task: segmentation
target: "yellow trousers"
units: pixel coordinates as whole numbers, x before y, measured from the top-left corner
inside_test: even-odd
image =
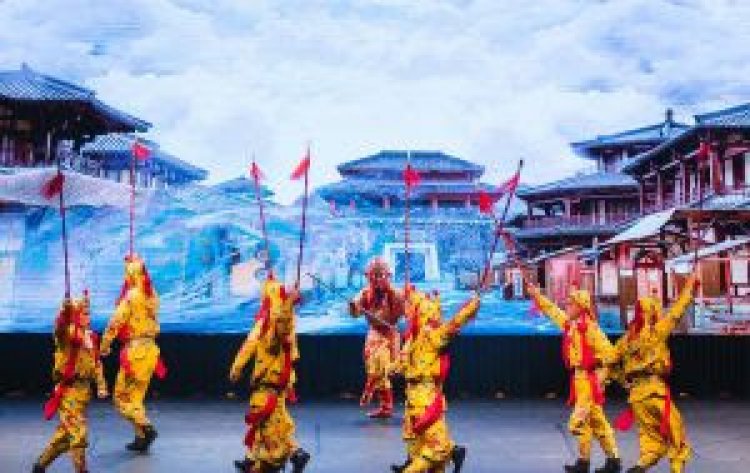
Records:
[[[144,427],[151,425],[151,421],[147,417],[144,402],[145,397],[159,357],[160,350],[154,341],[149,339],[141,339],[130,341],[121,354],[121,367],[117,376],[113,396],[114,404],[120,415],[132,424],[137,437],[144,437]]]
[[[691,448],[687,441],[685,427],[681,416],[673,402],[670,406],[669,433],[671,437],[666,439],[662,436],[660,428],[665,408],[665,395],[654,395],[631,403],[635,419],[638,425],[639,447],[640,451],[638,465],[647,468],[654,465],[665,456],[669,459],[671,473],[683,473],[686,462],[691,458]]]
[[[86,471],[85,460],[85,450],[88,445],[88,435],[86,409],[91,397],[91,387],[89,381],[77,381],[66,388],[62,397],[58,412],[60,422],[47,446],[38,460],[39,464],[45,468],[63,453],[70,452],[74,467],[77,473]]]
[[[413,422],[422,416],[427,408],[434,400],[436,395],[442,396],[436,385],[427,383],[425,384],[407,384],[406,391],[406,408],[404,418],[403,435],[407,448],[407,454],[410,461],[404,473],[431,472],[443,472],[450,459],[452,451],[455,445],[450,436],[444,410],[438,419],[432,425],[422,432],[418,433],[413,430]]]
[[[298,447],[295,437],[295,424],[287,408],[285,395],[279,395],[275,407],[269,416],[257,426],[252,447],[248,448],[245,456],[253,462],[254,470],[259,472],[272,471],[281,468]],[[259,389],[251,394],[250,401],[250,413],[262,411],[267,404],[268,397],[276,394],[270,390]]]
[[[395,363],[398,351],[399,341],[398,334],[395,330],[389,333],[382,333],[376,330],[372,329],[368,333],[365,343],[364,352],[364,357],[367,380],[367,388],[370,392],[374,392],[391,389],[390,373],[392,365]]]
[[[578,457],[588,461],[591,457],[592,444],[593,438],[597,440],[607,457],[614,458],[619,457],[614,431],[605,415],[603,407],[594,402],[589,378],[584,375],[575,375],[574,380],[576,397],[572,412],[569,419],[568,427],[571,434],[576,438],[578,446]]]

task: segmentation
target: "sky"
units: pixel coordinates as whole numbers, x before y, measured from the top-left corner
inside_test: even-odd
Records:
[[[212,183],[244,175],[254,154],[280,201],[292,201],[302,189],[286,179],[310,141],[313,159],[311,181],[315,186],[338,179],[335,165],[387,149],[441,150],[486,166],[485,182],[499,183],[512,173],[519,158],[526,160],[523,182],[539,183],[563,177],[590,165],[572,153],[568,143],[662,121],[666,107],[673,107],[677,119],[692,124],[692,115],[750,101],[750,2],[725,0],[620,0],[616,1],[538,0],[527,2],[492,0],[375,0],[371,1],[159,0],[0,0],[0,69],[16,69],[24,62],[39,71],[93,88],[104,101],[154,124],[147,136],[158,141],[165,150],[210,171]]]

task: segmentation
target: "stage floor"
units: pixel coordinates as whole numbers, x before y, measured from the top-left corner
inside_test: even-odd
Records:
[[[92,473],[234,472],[231,461],[242,456],[244,402],[194,399],[189,401],[151,401],[151,416],[160,433],[151,453],[140,456],[131,454],[123,448],[133,435],[125,423],[118,418],[110,405],[97,401],[90,407],[90,469]],[[533,473],[562,471],[561,464],[573,458],[572,441],[564,431],[568,412],[561,401],[526,401],[505,400],[496,402],[452,401],[449,414],[452,431],[457,441],[468,446],[469,454],[464,471],[472,473]],[[355,403],[342,401],[334,403],[302,403],[294,408],[300,443],[314,455],[307,472],[352,473],[388,472],[390,462],[403,460],[404,455],[400,437],[400,420],[372,422],[364,418]],[[697,450],[694,460],[687,472],[735,473],[746,472],[750,461],[750,403],[682,401],[680,405],[687,420],[690,438]],[[56,423],[42,421],[41,401],[19,400],[0,400],[0,473],[27,472],[54,428]],[[634,432],[618,435],[626,466],[636,459],[637,446]],[[50,473],[72,471],[68,458],[61,458],[49,469]],[[621,408],[622,404],[614,403],[608,410],[611,417]],[[667,464],[663,462],[654,472],[668,472]],[[598,465],[601,457],[598,450],[594,461]]]

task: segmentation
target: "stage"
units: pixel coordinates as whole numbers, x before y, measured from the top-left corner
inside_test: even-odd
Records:
[[[152,400],[150,404],[152,418],[161,434],[149,455],[132,455],[123,448],[132,434],[125,422],[118,418],[109,403],[95,401],[90,408],[90,469],[92,473],[154,473],[178,471],[182,473],[233,472],[231,460],[242,455],[244,401],[239,400],[220,400],[207,398],[182,401]],[[562,471],[561,464],[573,458],[571,438],[564,432],[568,411],[560,400],[528,401],[499,400],[495,401],[451,401],[449,416],[454,438],[468,447],[469,453],[464,471],[470,473],[533,473]],[[331,473],[386,473],[390,462],[403,459],[399,419],[381,422],[371,422],[363,417],[354,400],[333,402],[302,402],[293,412],[298,424],[298,441],[314,455],[307,471]],[[707,402],[684,400],[679,402],[688,423],[690,438],[695,447],[695,456],[687,471],[721,473],[745,473],[750,456],[750,405],[736,402]],[[30,465],[41,450],[55,426],[55,422],[45,422],[41,415],[41,400],[5,399],[0,402],[0,471],[11,473],[30,471]],[[630,465],[637,453],[635,432],[618,435],[625,464]],[[50,473],[72,471],[68,458],[61,458],[49,469]],[[623,405],[614,402],[607,410],[612,417]],[[667,472],[669,467],[664,463],[652,471]],[[595,464],[600,462],[600,453],[596,450]]]

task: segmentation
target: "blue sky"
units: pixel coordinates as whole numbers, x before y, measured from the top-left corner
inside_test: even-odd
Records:
[[[200,1],[194,0],[0,0],[0,68],[12,69],[24,61],[36,69],[93,87],[104,100],[154,123],[150,136],[176,155],[209,169],[215,182],[245,173],[250,153],[254,152],[283,201],[293,198],[299,190],[283,183],[309,140],[313,146],[313,183],[319,184],[336,179],[335,165],[385,148],[440,149],[485,165],[489,183],[508,176],[520,156],[527,160],[526,181],[539,182],[567,175],[585,164],[568,149],[568,142],[659,121],[666,107],[674,107],[678,119],[692,123],[692,114],[750,101],[750,2],[722,0],[516,1],[481,0],[427,1],[378,0],[367,2],[292,0],[283,2],[235,0]]]

